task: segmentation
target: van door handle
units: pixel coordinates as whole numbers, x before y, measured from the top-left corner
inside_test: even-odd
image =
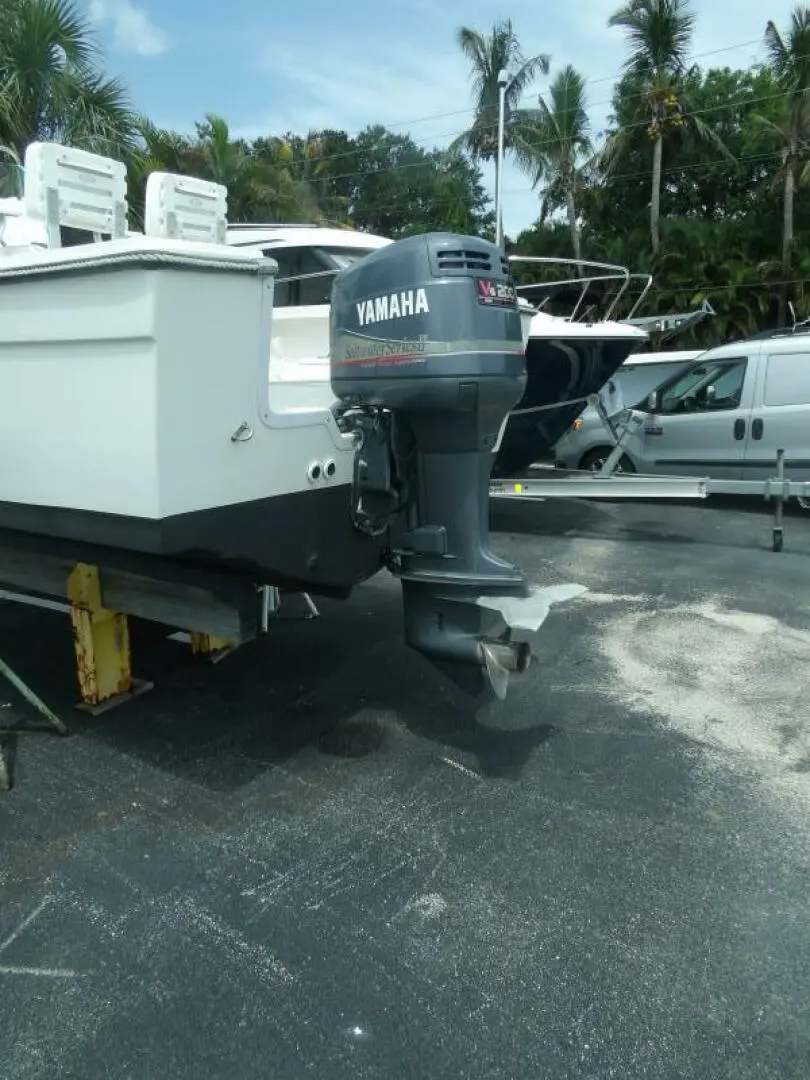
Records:
[[[762,438],[764,424],[761,418],[753,419],[752,426],[752,435],[753,439],[758,440]]]
[[[734,428],[733,428],[735,440],[741,440],[744,438],[746,427],[746,423],[744,419],[736,419],[734,423]]]

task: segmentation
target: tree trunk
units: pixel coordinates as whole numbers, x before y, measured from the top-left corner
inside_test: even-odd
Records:
[[[794,165],[794,152],[792,146],[786,161],[784,188],[782,258],[786,273],[790,270],[794,235],[794,204],[795,188]],[[787,319],[787,303],[790,286],[785,284],[780,291],[779,300],[778,323],[785,326]]]
[[[786,267],[790,267],[793,243],[794,225],[794,200],[795,188],[793,155],[791,155],[786,166],[784,192],[783,221],[783,241],[782,260]]]
[[[659,131],[654,146],[650,216],[651,243],[653,256],[658,253],[660,246],[660,232],[659,228],[660,214],[660,202],[662,167],[663,135]]]
[[[569,181],[566,193],[567,214],[573,249],[574,256],[578,264],[578,270],[581,274],[582,268],[580,263],[581,257],[581,248],[580,237],[577,225],[575,199],[573,188]]]

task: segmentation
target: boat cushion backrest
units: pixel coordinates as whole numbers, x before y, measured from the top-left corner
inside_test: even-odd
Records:
[[[93,233],[97,237],[106,234],[116,239],[125,237],[127,232],[127,178],[125,165],[121,162],[82,150],[49,142],[34,142],[26,148],[24,167],[24,204],[26,216],[46,225],[49,247],[61,247],[60,226]]]
[[[225,244],[227,227],[227,188],[217,183],[183,175],[155,171],[147,178],[144,221],[146,236],[201,242]]]

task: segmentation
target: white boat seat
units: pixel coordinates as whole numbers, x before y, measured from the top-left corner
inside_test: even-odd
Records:
[[[127,236],[127,178],[125,165],[121,162],[82,150],[50,142],[35,142],[27,146],[24,163],[24,207],[26,217],[45,225],[49,247],[61,247],[60,227],[67,227],[92,233],[98,240],[105,233],[115,240]]]
[[[147,179],[145,200],[144,231],[147,236],[198,242],[225,244],[227,229],[227,188],[217,183],[192,177],[162,172],[152,172]]]

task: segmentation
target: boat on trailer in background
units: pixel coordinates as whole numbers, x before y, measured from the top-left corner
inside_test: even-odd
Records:
[[[518,476],[532,465],[550,458],[555,444],[569,429],[588,402],[633,355],[645,349],[653,338],[658,345],[691,327],[713,312],[705,302],[697,311],[671,315],[637,316],[653,284],[652,277],[615,264],[555,257],[510,255],[509,260],[517,279],[516,290],[520,298],[532,305],[535,313],[530,322],[527,344],[527,385],[522,400],[511,412],[500,441],[493,475],[499,477]],[[641,287],[637,296],[631,291],[637,282]],[[540,281],[525,281],[526,277],[541,277]]]
[[[435,233],[384,245],[343,267],[332,286],[327,347],[329,378],[320,397],[292,379],[285,395],[268,375],[268,344],[274,335],[274,292],[287,284],[273,255],[227,242],[227,191],[218,184],[160,172],[148,176],[143,234],[128,229],[124,164],[53,143],[34,143],[26,152],[23,197],[3,210],[3,236],[17,239],[0,249],[0,447],[9,466],[0,478],[0,585],[68,598],[80,660],[83,700],[94,707],[134,691],[123,627],[127,612],[166,623],[206,639],[247,640],[259,631],[259,592],[267,588],[341,597],[385,567],[401,582],[406,642],[471,694],[505,694],[509,676],[529,664],[530,645],[514,635],[538,630],[553,603],[585,591],[578,585],[537,588],[489,549],[487,514],[492,449],[504,419],[525,389],[525,355],[520,313],[503,253],[482,239]],[[62,247],[64,228],[91,234],[88,242]],[[100,657],[118,656],[99,673]]]

